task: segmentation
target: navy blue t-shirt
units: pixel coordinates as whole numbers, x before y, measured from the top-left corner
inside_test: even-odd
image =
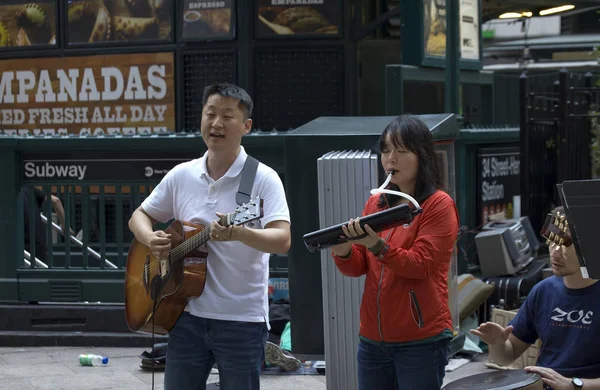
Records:
[[[582,289],[570,289],[565,286],[562,277],[552,276],[538,283],[532,290],[515,317],[509,324],[514,326],[513,334],[525,343],[532,344],[539,338],[542,344],[537,362],[538,366],[551,368],[565,377],[596,378],[600,377],[600,353],[598,349],[598,338],[600,334],[600,281]]]

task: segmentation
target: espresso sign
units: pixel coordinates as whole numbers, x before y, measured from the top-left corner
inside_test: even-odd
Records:
[[[17,135],[64,135],[68,134],[87,135],[120,135],[166,133],[174,130],[175,125],[173,53],[150,53],[61,58],[43,58],[0,61],[0,134]]]
[[[229,38],[233,38],[234,24],[233,11],[235,3],[234,0],[184,0],[182,30],[182,38],[185,40],[207,40]]]

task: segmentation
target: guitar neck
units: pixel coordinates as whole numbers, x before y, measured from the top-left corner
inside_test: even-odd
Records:
[[[186,240],[176,247],[171,250],[169,257],[171,263],[179,261],[185,257],[188,254],[204,244],[210,239],[211,229],[210,225],[209,225],[199,233]],[[228,222],[233,214],[234,213],[232,213],[225,215],[219,219],[218,223],[223,226],[229,226]]]

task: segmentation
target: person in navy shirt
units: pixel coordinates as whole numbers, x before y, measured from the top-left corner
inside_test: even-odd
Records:
[[[534,286],[516,315],[506,328],[492,322],[487,322],[470,331],[488,344],[491,357],[500,364],[509,365],[539,338],[542,344],[536,366],[525,367],[526,371],[538,373],[545,384],[553,390],[582,389],[588,390],[600,389],[600,354],[598,337],[600,336],[600,285],[597,280],[584,278],[582,274],[576,252],[573,246],[566,247],[550,244],[550,261],[553,275]]]

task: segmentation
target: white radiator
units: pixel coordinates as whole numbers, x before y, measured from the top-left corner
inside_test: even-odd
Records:
[[[329,249],[323,249],[321,253],[322,284],[323,296],[325,357],[327,382],[327,390],[354,390],[358,388],[356,359],[359,330],[359,311],[365,276],[354,278],[343,276],[337,269]],[[370,190],[379,187],[378,174],[378,160],[377,155],[368,151],[334,151],[324,155],[317,160],[320,228],[325,228],[361,216],[363,208],[370,195]]]

